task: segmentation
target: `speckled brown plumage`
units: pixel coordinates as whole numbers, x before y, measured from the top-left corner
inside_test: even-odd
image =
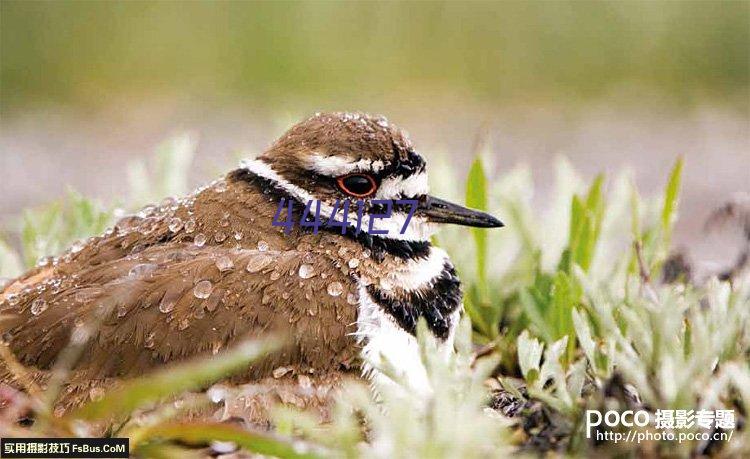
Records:
[[[438,338],[448,341],[460,311],[461,294],[458,279],[445,253],[430,247],[429,230],[433,222],[495,227],[503,225],[493,217],[428,196],[424,160],[416,153],[404,133],[380,117],[357,114],[319,114],[291,128],[251,166],[243,167],[185,198],[171,198],[118,221],[112,230],[72,246],[64,255],[21,276],[0,294],[0,334],[21,363],[31,369],[33,377],[42,384],[64,348],[89,333],[82,355],[75,363],[68,386],[59,402],[62,408],[82,403],[92,391],[169,363],[200,355],[216,353],[243,338],[261,336],[274,330],[290,337],[288,346],[256,363],[234,381],[241,384],[269,380],[275,368],[288,368],[292,375],[313,375],[317,379],[357,369],[364,340],[390,333],[416,353],[415,323],[422,316]],[[332,206],[334,200],[351,197],[336,181],[352,170],[368,174],[384,188],[388,200],[409,199],[420,203],[419,229],[408,237],[380,236],[328,228],[316,233],[297,224],[289,234],[271,224],[281,198],[292,199],[298,220],[307,195]],[[11,372],[0,366],[0,381],[18,386]],[[386,334],[378,335],[380,326],[391,327]],[[364,212],[377,211],[369,201]],[[369,315],[361,322],[361,305]]]
[[[72,332],[101,310],[107,314],[76,368],[81,379],[132,376],[166,362],[221,349],[237,338],[258,335],[274,329],[292,330],[295,345],[261,365],[254,366],[249,375],[262,376],[277,366],[293,363],[301,368],[328,370],[348,365],[356,354],[349,328],[356,320],[355,308],[350,303],[355,292],[339,255],[338,246],[328,234],[304,234],[285,236],[269,224],[277,206],[247,183],[221,181],[185,200],[151,209],[119,222],[112,233],[89,240],[79,251],[63,256],[55,266],[34,270],[26,279],[43,272],[44,277],[15,294],[7,293],[2,327],[11,347],[23,364],[48,370],[61,349],[68,344]],[[305,280],[298,275],[301,264],[311,265],[313,276]],[[326,293],[329,284],[340,282],[343,291],[335,297]],[[208,298],[196,298],[196,288],[211,285]],[[289,300],[292,293],[304,299]]]

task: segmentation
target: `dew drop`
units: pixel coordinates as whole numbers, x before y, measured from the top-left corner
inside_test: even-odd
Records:
[[[238,231],[234,233],[234,239],[238,241],[242,240],[243,236],[243,233]]]
[[[339,282],[333,282],[329,284],[328,283],[327,291],[329,295],[336,297],[340,295],[343,291],[343,285]]]
[[[205,244],[207,240],[206,236],[202,233],[197,233],[194,239],[194,243],[197,247],[201,247]]]
[[[84,243],[80,240],[75,242],[74,243],[70,248],[70,252],[74,254],[80,252],[84,247]]]
[[[358,267],[360,263],[360,262],[357,258],[353,258],[349,260],[348,264],[349,268],[351,268],[353,269]]]
[[[20,300],[20,296],[17,294],[9,294],[6,298],[7,302],[11,305],[14,305],[18,304]]]
[[[229,220],[225,219],[220,221],[220,226],[225,228],[229,226],[230,223]]]
[[[234,264],[232,260],[227,256],[221,256],[217,258],[215,263],[217,268],[220,272],[230,271],[234,268]]]
[[[120,318],[124,317],[127,315],[128,311],[128,309],[123,305],[122,305],[117,308],[117,317]]]
[[[173,197],[166,197],[160,202],[160,206],[165,207],[171,207],[177,204],[177,200]]]
[[[78,291],[75,295],[75,301],[80,303],[84,303],[90,301],[94,299],[102,293],[103,289],[95,287],[87,288]]]
[[[174,310],[176,303],[174,300],[168,299],[165,297],[161,302],[159,305],[159,311],[166,314],[169,313]]]
[[[38,267],[43,267],[48,265],[51,264],[54,259],[55,258],[47,256],[45,257],[40,257],[37,262],[36,265]]]
[[[247,272],[254,273],[259,271],[271,263],[273,259],[269,256],[262,254],[251,258],[248,262],[246,269]]]
[[[187,220],[184,225],[184,229],[186,233],[192,233],[196,228],[196,224],[195,220],[191,218],[192,219]]]
[[[347,303],[353,305],[354,305],[358,304],[359,300],[357,296],[357,295],[350,293],[347,296]]]
[[[31,306],[30,311],[32,315],[36,316],[40,314],[48,308],[48,304],[43,300],[41,298],[34,300],[34,301]]]
[[[169,229],[171,232],[176,233],[180,231],[183,227],[183,222],[180,218],[176,217],[173,217],[169,222]]]
[[[322,279],[325,279],[329,277],[328,273],[324,272],[322,272],[321,275],[320,275]]]
[[[262,240],[259,240],[257,244],[257,247],[259,251],[263,252],[268,250],[269,246],[269,245],[266,241]]]
[[[313,266],[309,264],[302,264],[299,268],[298,273],[299,277],[305,279],[311,278],[315,275]]]
[[[227,234],[221,231],[217,231],[214,235],[214,240],[215,238],[216,242],[220,243],[227,239]]]
[[[153,272],[158,266],[154,264],[143,263],[145,264],[139,264],[133,267],[129,272],[128,276],[131,278],[140,278],[145,276]]]
[[[193,289],[193,293],[195,297],[200,299],[204,299],[208,298],[213,290],[213,284],[208,280],[202,280],[197,283]]]

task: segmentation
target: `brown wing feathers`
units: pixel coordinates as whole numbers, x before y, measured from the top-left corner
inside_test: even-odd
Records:
[[[15,286],[11,297],[6,293],[0,330],[22,363],[42,369],[49,369],[75,329],[88,321],[101,318],[76,369],[85,378],[132,376],[168,361],[220,350],[240,337],[257,336],[273,329],[291,330],[293,346],[251,369],[249,376],[262,376],[278,365],[294,365],[322,370],[337,368],[355,358],[352,324],[356,321],[356,311],[346,298],[356,293],[351,278],[332,266],[330,256],[291,249],[289,241],[268,225],[267,229],[247,221],[250,208],[256,217],[274,213],[264,199],[247,194],[241,183],[222,191],[209,188],[182,205],[166,209],[158,209],[120,223],[117,231],[91,240],[81,248],[62,257],[57,265],[45,268],[32,285]],[[333,282],[340,283],[344,290],[336,296],[327,294],[326,286]],[[223,206],[212,205],[223,192]],[[305,246],[317,251],[316,239],[310,236],[313,243]],[[193,219],[209,224],[186,224]],[[200,243],[198,235],[204,235],[208,241]],[[215,237],[220,230],[226,237]],[[304,263],[304,277],[299,274]]]

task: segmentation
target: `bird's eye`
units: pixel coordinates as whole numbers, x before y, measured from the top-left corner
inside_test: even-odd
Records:
[[[337,178],[337,183],[340,189],[345,193],[355,197],[366,197],[372,195],[377,189],[377,184],[374,178],[365,174],[350,174]]]

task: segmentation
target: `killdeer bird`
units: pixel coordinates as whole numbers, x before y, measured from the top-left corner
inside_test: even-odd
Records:
[[[450,348],[462,307],[461,286],[447,254],[428,240],[439,224],[448,223],[488,228],[503,226],[497,218],[428,195],[426,164],[402,131],[382,117],[345,113],[318,114],[292,127],[257,159],[247,161],[221,179],[180,200],[170,199],[123,219],[104,234],[75,245],[63,255],[32,270],[7,287],[2,295],[0,333],[20,362],[42,373],[50,368],[79,328],[98,323],[74,369],[78,382],[103,381],[138,375],[162,364],[205,353],[215,353],[239,339],[281,329],[291,336],[290,345],[248,369],[246,379],[263,378],[281,366],[297,373],[361,371],[377,384],[388,384],[388,377],[377,369],[385,360],[405,376],[414,390],[429,390],[415,340],[417,320],[424,317],[431,333]],[[272,224],[282,198],[294,208],[292,215],[298,220],[308,200],[321,202],[321,219],[328,220],[338,199],[363,201],[359,232],[352,217],[346,226],[313,228],[297,224],[288,232]],[[391,218],[372,219],[381,210],[373,200],[418,200],[418,208],[405,228],[408,209],[395,205]],[[13,376],[6,370],[2,379],[12,383]]]

